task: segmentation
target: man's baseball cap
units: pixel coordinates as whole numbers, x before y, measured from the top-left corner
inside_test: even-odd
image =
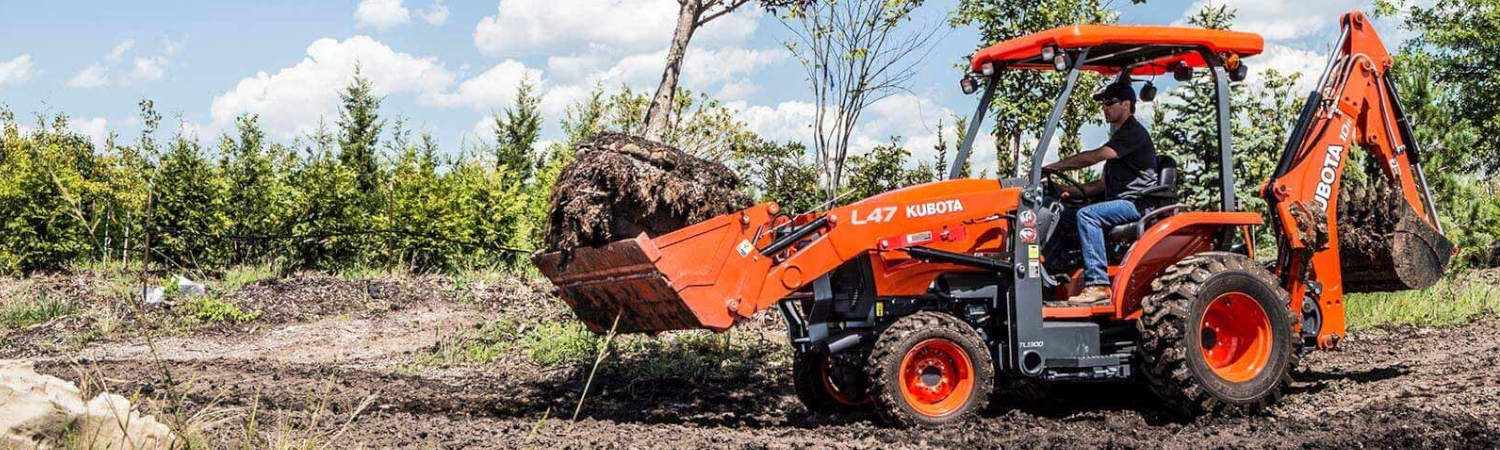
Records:
[[[1092,96],[1093,100],[1102,102],[1111,100],[1120,101],[1128,100],[1133,102],[1137,101],[1136,94],[1129,82],[1115,82],[1106,86]]]

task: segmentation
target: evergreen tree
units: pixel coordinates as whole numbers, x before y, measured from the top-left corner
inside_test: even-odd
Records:
[[[495,157],[498,165],[522,180],[531,178],[534,167],[538,162],[534,155],[533,149],[539,138],[542,118],[539,109],[541,98],[535,92],[536,85],[527,77],[522,79],[517,87],[515,104],[506,110],[502,116],[495,116],[495,131],[497,143],[495,150]]]
[[[339,124],[339,160],[346,167],[354,171],[360,192],[367,194],[375,192],[378,187],[379,167],[376,156],[377,144],[384,121],[380,119],[379,114],[381,99],[373,95],[371,82],[362,75],[360,67],[356,66],[353,79],[340,95],[342,106]]]
[[[934,146],[936,156],[934,166],[934,171],[935,179],[940,180],[946,179],[948,175],[948,170],[947,155],[948,145],[945,139],[945,131],[943,125],[942,119],[940,119],[938,125],[937,142]]]
[[[169,264],[181,267],[198,268],[212,267],[227,262],[226,246],[210,236],[223,232],[230,221],[224,216],[226,192],[224,179],[195,140],[178,133],[164,156],[152,187],[153,195],[150,210],[153,240],[151,252],[166,259]]]
[[[267,144],[265,134],[259,124],[259,116],[247,115],[236,119],[236,136],[224,135],[220,142],[221,166],[228,188],[225,203],[229,234],[240,236],[279,234],[285,212],[286,189],[278,166],[285,148],[277,144]],[[234,240],[228,243],[233,246],[231,258],[236,262],[246,262],[269,251],[269,242],[246,240]]]

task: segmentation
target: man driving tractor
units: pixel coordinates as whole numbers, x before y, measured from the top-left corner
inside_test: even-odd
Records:
[[[1110,281],[1106,269],[1108,264],[1104,231],[1111,226],[1141,220],[1141,214],[1135,201],[1141,191],[1156,184],[1158,175],[1158,158],[1149,133],[1133,116],[1137,98],[1128,78],[1122,78],[1093,95],[1093,99],[1099,102],[1105,119],[1111,129],[1110,139],[1103,146],[1066,157],[1043,168],[1052,171],[1068,171],[1086,168],[1103,161],[1103,173],[1099,180],[1064,191],[1063,198],[1095,199],[1099,201],[1082,207],[1067,207],[1060,218],[1058,229],[1063,231],[1076,230],[1084,264],[1083,279],[1085,288],[1066,302],[1071,305],[1092,305],[1108,302]]]

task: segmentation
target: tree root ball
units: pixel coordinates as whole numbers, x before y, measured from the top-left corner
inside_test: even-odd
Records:
[[[1403,197],[1400,191],[1394,190],[1384,180],[1378,179],[1361,182],[1346,180],[1338,202],[1338,236],[1345,292],[1371,292],[1419,289],[1430,286],[1442,276],[1453,253],[1452,243],[1423,220],[1422,216]]]
[[[568,252],[579,247],[603,245],[616,240],[636,237],[643,232],[655,237],[713,217],[743,209],[751,205],[753,200],[740,190],[740,179],[722,164],[697,158],[671,146],[637,137],[616,133],[602,133],[577,145],[577,159],[562,169],[551,195],[551,208],[546,232],[548,251]]]

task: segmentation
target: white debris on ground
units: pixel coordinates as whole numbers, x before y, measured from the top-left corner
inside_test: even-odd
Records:
[[[142,298],[145,304],[152,305],[160,304],[167,299],[167,294],[169,290],[175,293],[176,297],[185,298],[193,298],[202,296],[206,294],[206,286],[180,275],[176,275],[167,286],[162,286],[145,288],[142,293]]]
[[[134,412],[127,398],[116,394],[103,393],[86,402],[82,398],[81,392],[74,384],[55,377],[36,373],[30,362],[0,359],[0,448],[101,448],[162,449],[171,448],[176,438],[169,428],[152,417]]]
[[[206,289],[205,285],[191,280],[180,275],[175,277],[174,282],[177,288],[177,292],[182,296],[186,298],[191,298],[205,295]]]

